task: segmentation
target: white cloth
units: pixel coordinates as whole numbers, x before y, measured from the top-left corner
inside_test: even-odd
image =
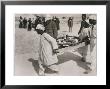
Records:
[[[91,53],[91,57],[90,55],[91,59],[91,65],[90,66],[92,70],[95,70],[96,68],[96,56],[97,58],[96,53],[96,45],[95,45]]]
[[[91,30],[90,39],[90,58],[88,58],[87,62],[90,62],[92,64],[88,66],[93,70],[97,69],[96,68],[96,56],[97,58],[96,53],[96,26],[93,26],[95,27]]]
[[[91,15],[90,14],[89,19],[92,19],[97,20],[97,19],[96,15]]]
[[[44,34],[40,35],[40,43],[39,56],[40,59],[38,60],[41,61],[42,64],[46,66],[49,66],[58,62],[57,55],[53,53],[53,49],[58,49],[58,46],[56,40],[48,34],[46,33],[42,33]]]
[[[85,38],[87,35],[89,38],[90,29],[92,28],[83,28],[79,36],[79,37],[82,41],[84,37]]]

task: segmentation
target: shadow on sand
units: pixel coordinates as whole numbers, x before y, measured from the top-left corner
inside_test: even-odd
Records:
[[[63,53],[65,54],[59,55],[58,56],[58,61],[57,65],[64,63],[71,60],[76,62],[78,66],[83,68],[84,69],[88,69],[88,67],[85,62],[83,62],[81,61],[81,57],[72,53],[68,52]],[[37,74],[39,70],[39,67],[38,60],[33,60],[35,59],[31,58],[27,60],[30,62],[32,62],[32,66],[33,66],[35,71],[36,71]],[[44,65],[45,69],[45,73],[49,73],[49,74],[53,73],[48,67],[47,69]]]
[[[33,65],[34,69],[38,75],[39,69],[39,67],[38,60],[34,60],[33,58],[29,58],[28,61],[31,62],[32,62],[32,67]]]
[[[33,65],[34,69],[38,75],[39,69],[39,65],[38,60],[34,60],[33,58],[29,58],[28,61],[31,62],[32,62],[32,67]],[[50,74],[56,73],[55,72],[45,66],[43,66],[45,69],[45,73]]]
[[[76,62],[78,66],[83,68],[84,69],[88,69],[88,67],[86,63],[81,61],[81,57],[72,53],[68,52],[66,52],[63,54],[58,56],[58,58],[59,60],[57,64],[60,64],[71,60]]]

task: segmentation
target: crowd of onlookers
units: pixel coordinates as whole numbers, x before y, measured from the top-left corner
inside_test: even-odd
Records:
[[[47,22],[46,17],[41,16],[40,18],[40,16],[36,16],[36,18],[28,18],[28,20],[25,16],[24,19],[21,15],[19,18],[19,28],[27,28],[29,32],[32,28],[36,28],[37,25],[40,24],[44,25],[44,28],[47,24],[48,26],[48,20]],[[54,21],[58,30],[60,29],[59,26],[59,22],[60,24],[59,18],[58,18],[55,16],[53,16],[51,20]]]

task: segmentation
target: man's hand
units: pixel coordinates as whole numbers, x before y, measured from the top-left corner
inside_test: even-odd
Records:
[[[53,53],[55,53],[55,54],[60,52],[57,50],[59,49],[53,49]]]

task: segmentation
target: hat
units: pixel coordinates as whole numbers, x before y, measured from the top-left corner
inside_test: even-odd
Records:
[[[89,19],[97,20],[97,16],[95,15],[91,15],[90,14]]]
[[[44,31],[45,29],[45,28],[42,24],[38,24],[36,28],[37,29]]]

